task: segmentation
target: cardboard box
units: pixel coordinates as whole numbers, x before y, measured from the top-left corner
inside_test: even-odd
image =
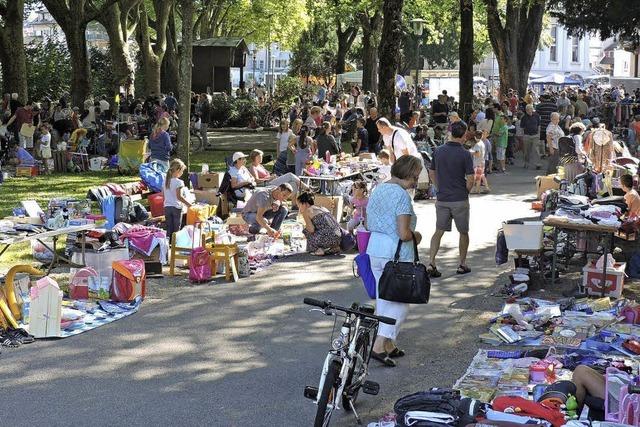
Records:
[[[19,177],[28,177],[37,176],[38,174],[38,170],[37,166],[17,166],[16,169],[16,176]]]
[[[4,218],[5,219],[11,221],[15,224],[26,224],[39,225],[43,225],[41,218],[30,217],[20,216],[21,217],[13,216],[9,216]]]
[[[315,195],[315,205],[319,206],[324,207],[329,210],[339,223],[341,222],[343,211],[344,200],[342,196],[335,196]]]
[[[218,205],[219,203],[218,188],[213,188],[215,189],[194,190],[195,201],[212,205]]]
[[[198,188],[208,189],[219,188],[222,182],[225,173],[218,172],[214,172],[210,173],[202,174],[203,173],[198,174]]]
[[[626,263],[615,263],[613,268],[609,267],[608,266],[605,281],[605,291],[604,296],[607,296],[615,298],[620,298],[622,294],[624,282]],[[595,262],[591,262],[583,268],[583,285],[588,295],[601,296],[602,294],[602,268],[596,268]]]
[[[555,190],[559,189],[559,183],[555,182],[554,177],[555,179],[556,175],[549,175],[545,176],[540,176],[536,177],[537,198],[540,199],[542,194],[546,191],[550,189],[555,189]]]

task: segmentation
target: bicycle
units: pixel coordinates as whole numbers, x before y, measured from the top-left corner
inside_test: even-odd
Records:
[[[305,298],[303,303],[320,308],[311,311],[319,311],[328,316],[335,316],[331,340],[331,346],[324,363],[318,387],[306,386],[304,390],[304,397],[314,400],[318,407],[314,423],[314,427],[324,427],[328,426],[334,410],[344,408],[352,411],[358,424],[362,424],[354,406],[360,390],[365,394],[378,395],[380,384],[366,380],[369,362],[374,340],[377,335],[379,321],[391,325],[395,324],[395,319],[374,315],[373,307],[366,305],[359,306],[356,302],[349,308],[342,307],[335,305],[329,301],[321,301],[310,298]],[[344,317],[339,336],[334,339],[337,321],[339,316]],[[338,310],[345,315],[337,315]]]

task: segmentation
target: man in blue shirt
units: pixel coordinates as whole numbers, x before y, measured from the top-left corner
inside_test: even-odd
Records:
[[[432,277],[440,277],[441,273],[437,269],[435,261],[443,234],[447,231],[451,231],[451,224],[453,220],[460,235],[459,242],[459,265],[456,274],[465,274],[471,271],[466,264],[466,259],[469,242],[469,221],[470,209],[468,196],[473,186],[474,178],[473,160],[471,154],[463,147],[463,138],[467,130],[466,123],[459,121],[451,125],[451,140],[436,149],[430,166],[429,175],[431,180],[437,188],[436,215],[436,230],[431,239],[429,272]]]

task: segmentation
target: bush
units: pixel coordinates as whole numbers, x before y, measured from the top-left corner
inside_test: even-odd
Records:
[[[258,117],[259,115],[259,108],[255,100],[244,98],[235,99],[233,105],[235,114],[232,115],[229,120],[227,126],[238,127],[245,127],[249,122],[251,118],[255,116]]]
[[[274,103],[274,107],[279,106],[289,107],[293,103],[297,101],[299,97],[304,94],[305,88],[301,80],[296,77],[288,76],[277,80],[273,97]]]
[[[215,95],[212,97],[211,108],[211,118],[210,127],[223,127],[227,126],[228,121],[237,113],[234,110],[233,100],[228,97],[224,95]]]

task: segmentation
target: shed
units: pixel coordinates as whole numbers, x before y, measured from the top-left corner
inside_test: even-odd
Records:
[[[230,68],[240,68],[240,87],[244,87],[244,68],[246,64],[246,54],[248,50],[247,46],[243,38],[227,37],[219,37],[199,40],[193,42],[193,57],[192,90],[198,93],[211,92],[224,92],[230,95],[232,89]]]

